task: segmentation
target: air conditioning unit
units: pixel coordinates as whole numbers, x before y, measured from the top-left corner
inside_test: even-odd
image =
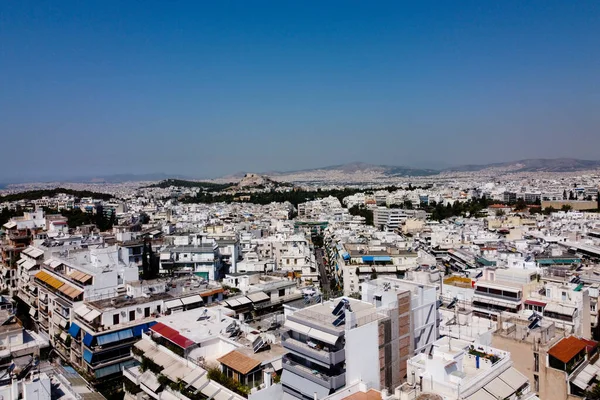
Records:
[[[126,315],[127,315],[125,311],[121,311],[121,315],[122,317],[126,317]]]

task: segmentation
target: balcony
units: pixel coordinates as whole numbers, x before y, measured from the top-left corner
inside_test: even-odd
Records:
[[[324,387],[330,389],[337,389],[344,386],[346,382],[345,379],[345,373],[343,372],[338,375],[329,376],[301,364],[297,363],[286,357],[283,358],[283,369],[307,379]]]
[[[292,338],[287,333],[282,336],[282,343],[283,347],[291,351],[296,352],[305,356],[329,365],[335,365],[341,362],[345,361],[345,350],[343,349],[332,352],[325,349],[319,349],[308,344]]]
[[[474,295],[479,296],[483,297],[481,298],[498,299],[513,302],[521,302],[521,298],[517,293],[517,297],[507,296],[505,295],[495,294],[483,291],[475,290]],[[503,292],[507,292],[509,291],[505,291]]]

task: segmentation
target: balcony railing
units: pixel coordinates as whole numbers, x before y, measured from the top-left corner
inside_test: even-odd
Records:
[[[343,349],[331,352],[325,349],[319,349],[301,341],[291,338],[287,333],[282,336],[282,344],[284,348],[291,350],[327,364],[330,365],[335,365],[345,360],[345,350]]]
[[[484,292],[475,291],[473,295],[478,295],[483,297],[485,298],[486,297],[492,299],[498,299],[515,302],[520,302],[522,298],[518,297],[512,297],[508,296],[500,295]]]
[[[345,385],[345,373],[343,372],[337,375],[329,376],[323,373],[293,361],[289,357],[284,357],[283,362],[283,369],[291,372],[329,389],[337,389]]]

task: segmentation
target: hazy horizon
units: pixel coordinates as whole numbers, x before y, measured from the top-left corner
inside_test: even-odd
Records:
[[[371,2],[345,1],[288,3],[271,1],[235,2],[65,2],[23,1],[5,3],[0,18],[0,127],[3,152],[0,182],[154,173],[211,178],[243,171],[254,172],[303,170],[358,161],[369,163],[434,169],[467,164],[484,164],[533,158],[571,158],[597,160],[600,143],[600,53],[600,4],[592,1],[472,2]]]

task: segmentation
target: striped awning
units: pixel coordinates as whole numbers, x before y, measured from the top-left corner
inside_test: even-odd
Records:
[[[73,299],[77,298],[77,297],[83,293],[83,291],[68,284],[63,284],[58,290],[67,296]]]
[[[75,270],[70,273],[69,276],[76,281],[77,281],[84,284],[88,282],[92,277],[93,276],[84,273],[80,271]]]
[[[54,288],[54,289],[58,289],[64,285],[64,282],[61,281],[55,278],[46,272],[44,271],[39,271],[34,277],[40,280],[46,284]]]

